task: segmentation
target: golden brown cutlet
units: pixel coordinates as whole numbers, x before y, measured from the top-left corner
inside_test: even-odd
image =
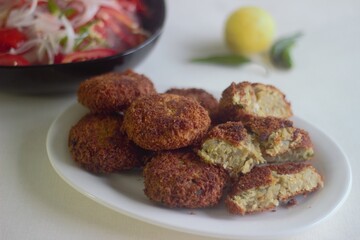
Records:
[[[191,149],[179,149],[176,150],[160,152],[154,157],[150,161],[145,167],[143,172],[145,188],[144,193],[153,201],[172,208],[197,208],[210,207],[219,203],[228,180],[228,176],[224,170],[215,166],[204,163],[199,158]]]
[[[248,173],[255,165],[266,162],[261,155],[259,145],[247,131],[241,122],[227,122],[216,126],[210,130],[204,139],[198,152],[198,154],[205,162],[221,166],[229,172],[231,176],[236,176],[240,173]]]
[[[81,104],[88,108],[95,113],[107,113],[122,112],[130,105],[132,101],[141,96],[157,93],[151,80],[144,75],[135,72],[131,70],[126,71],[121,73],[117,72],[113,72],[104,74],[90,78],[81,83],[77,92],[78,100]]]
[[[210,125],[211,120],[207,111],[196,101],[187,97],[170,94],[155,94],[139,98],[132,103],[125,113],[123,129],[131,140],[144,149],[156,151],[176,149],[188,146],[194,144],[205,135]]]
[[[323,180],[321,176],[313,166],[308,163],[284,163],[280,164],[268,165],[254,167],[250,173],[239,176],[238,180],[234,182],[232,188],[225,201],[229,213],[242,215],[266,211],[276,208],[281,202],[286,202],[298,195],[304,195],[317,190],[318,188],[323,187]]]
[[[313,145],[309,133],[302,129],[297,128],[293,126],[293,122],[289,120],[273,117],[248,117],[243,120],[244,127],[256,136],[257,141],[260,143],[260,147],[263,156],[268,163],[292,162],[303,161],[310,160],[314,155]]]
[[[261,117],[272,116],[282,118],[288,118],[292,116],[291,104],[286,99],[286,95],[274,86],[257,83],[244,82],[236,83],[233,82],[230,86],[223,91],[219,104],[219,113],[223,122],[228,121],[240,121],[247,116],[257,116]]]
[[[122,170],[128,170],[142,165],[142,159],[145,152],[130,141],[125,134],[120,131],[123,120],[123,116],[116,114],[97,114],[89,113],[80,119],[70,130],[69,135],[68,144],[73,160],[83,168],[90,172],[98,174],[118,172]]]
[[[217,99],[211,94],[203,89],[197,88],[170,88],[172,89],[168,89],[165,93],[179,95],[192,98],[199,102],[201,106],[203,106],[209,113],[212,122],[217,122],[218,112],[219,103]]]

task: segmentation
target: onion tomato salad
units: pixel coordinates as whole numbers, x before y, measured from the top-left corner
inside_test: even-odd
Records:
[[[0,65],[15,66],[68,63],[95,59],[110,56],[134,47],[147,40],[148,34],[141,26],[140,16],[146,14],[147,10],[142,0],[0,0]]]

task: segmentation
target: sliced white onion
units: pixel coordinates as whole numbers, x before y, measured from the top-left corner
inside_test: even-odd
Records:
[[[56,32],[60,30],[63,25],[62,21],[57,17],[53,15],[51,15],[47,13],[41,12],[39,12],[35,14],[36,18],[33,23],[33,29],[36,33],[48,35],[51,34],[55,34]]]
[[[73,21],[74,27],[78,27],[85,24],[95,17],[96,14],[99,10],[101,6],[112,8],[117,10],[121,10],[122,8],[121,4],[120,4],[115,0],[82,0],[78,2],[80,2],[84,5],[84,9],[83,14],[82,14],[75,19]]]
[[[30,16],[30,15],[34,14],[34,13],[36,9],[38,4],[38,0],[32,0],[32,2],[29,9],[28,10],[25,14],[26,16]]]
[[[67,42],[66,47],[64,52],[67,54],[72,52],[75,44],[75,39],[77,36],[73,27],[69,21],[66,17],[63,16],[59,19],[62,21],[65,28],[67,38]]]
[[[73,23],[75,27],[78,27],[85,24],[94,18],[99,9],[99,5],[93,0],[88,0],[90,1],[81,1],[84,6],[84,10],[83,13],[73,20]]]
[[[9,53],[15,55],[17,55],[22,54],[26,52],[32,48],[36,47],[37,46],[41,43],[41,39],[32,39],[22,44],[19,48],[15,49],[10,49]]]
[[[55,63],[54,62],[54,60],[56,52],[55,53],[53,48],[52,50],[52,46],[51,48],[50,44],[46,44],[46,46],[45,46],[49,61],[48,63],[51,64]]]
[[[34,18],[34,14],[37,9],[38,1],[39,0],[32,0],[30,6],[30,8],[26,3],[26,5],[19,9],[14,9],[16,10],[11,11],[8,17],[6,25],[9,27],[16,27],[18,28],[30,26]]]
[[[40,62],[41,60],[42,59],[43,59],[45,51],[45,41],[44,41],[42,42],[41,42],[36,53],[37,53],[37,58]]]
[[[32,16],[25,16],[25,10],[23,9],[16,9],[12,11],[11,11],[7,19],[6,23],[6,27],[10,27],[19,28],[30,26],[33,24],[34,17]]]
[[[101,6],[105,6],[118,10],[122,9],[122,5],[120,4],[115,0],[102,0],[104,1],[99,1]],[[135,5],[134,8],[135,10]]]
[[[43,62],[45,58],[49,62],[47,63],[52,64],[54,63],[54,59],[56,52],[54,52],[54,48],[53,50],[51,46],[50,47],[49,39],[44,39],[39,46],[36,55],[37,53],[37,57],[38,61]]]
[[[53,35],[49,35],[48,38],[49,45],[55,55],[58,53],[59,53],[60,49],[60,46],[58,41],[58,37]]]

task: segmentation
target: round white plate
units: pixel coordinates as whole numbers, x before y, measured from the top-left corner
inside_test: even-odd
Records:
[[[284,237],[298,233],[316,225],[334,213],[344,202],[350,191],[352,179],[349,163],[344,153],[336,143],[324,133],[314,126],[298,117],[292,119],[297,127],[307,130],[310,134],[313,141],[316,155],[313,161],[314,165],[324,177],[325,184],[324,188],[304,198],[300,198],[297,205],[290,208],[279,207],[275,212],[269,212],[246,216],[235,216],[228,213],[223,204],[215,208],[190,210],[186,209],[168,209],[157,205],[148,200],[143,191],[143,181],[139,173],[134,172],[128,173],[114,174],[107,176],[96,176],[85,171],[77,166],[72,160],[67,146],[69,130],[88,110],[76,103],[59,116],[50,127],[47,137],[47,151],[51,164],[58,174],[70,185],[81,193],[97,202],[125,215],[156,225],[184,232],[221,238],[232,238],[261,239],[272,237]]]

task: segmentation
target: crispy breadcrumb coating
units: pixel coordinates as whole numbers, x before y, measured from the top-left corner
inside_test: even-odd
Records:
[[[309,133],[302,129],[295,128],[292,121],[285,119],[270,117],[251,117],[243,121],[246,128],[252,133],[256,135],[257,140],[260,144],[260,148],[264,157],[268,163],[278,162],[301,161],[310,160],[314,155],[313,145]]]
[[[130,139],[144,149],[157,151],[162,150],[169,150],[185,147],[195,143],[204,136],[210,125],[210,118],[208,113],[199,103],[192,99],[186,97],[170,94],[156,94],[142,97],[133,102],[125,113],[123,128]]]
[[[80,84],[77,94],[79,102],[93,112],[100,113],[107,113],[120,112],[126,109],[130,105],[132,101],[141,96],[152,94],[156,93],[153,83],[144,75],[136,73],[131,70],[126,71],[121,73],[113,72],[96,76],[86,80]]]
[[[89,113],[79,120],[71,129],[69,135],[68,144],[73,160],[83,168],[90,172],[98,174],[118,172],[118,171],[131,169],[142,165],[141,159],[142,159],[144,152],[129,140],[126,135],[120,131],[123,119],[122,115],[114,114],[109,115],[101,114],[95,114]]]
[[[203,89],[197,88],[171,88],[164,93],[166,93],[184,96],[186,97],[190,97],[194,99],[200,103],[200,105],[204,107],[209,113],[212,122],[216,122],[218,117],[218,110],[219,104],[217,99],[211,94]]]
[[[171,208],[198,208],[211,207],[218,204],[221,198],[228,179],[226,172],[220,168],[202,162],[196,154],[190,150],[186,149],[161,152],[156,156],[145,166],[143,174],[145,187],[144,191],[147,197],[153,201]]]

